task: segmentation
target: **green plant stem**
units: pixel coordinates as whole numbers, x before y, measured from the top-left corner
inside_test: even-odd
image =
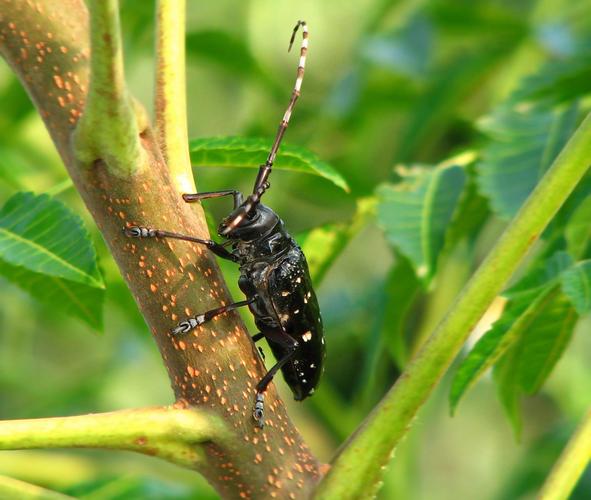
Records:
[[[111,172],[120,176],[127,176],[146,165],[146,158],[140,143],[138,123],[136,119],[136,109],[125,85],[121,33],[120,32],[119,9],[118,0],[87,0],[90,15],[91,45],[90,69],[91,75],[87,99],[82,116],[78,122],[74,137],[74,151],[77,158],[84,164],[89,166],[99,159],[103,160]]]
[[[109,413],[64,417],[20,420],[0,421],[0,449],[5,450],[48,448],[98,448],[134,451],[158,457],[188,468],[194,468],[202,462],[204,456],[197,445],[215,441],[220,443],[229,436],[222,421],[210,413],[192,409],[183,409],[171,407],[115,411]]]
[[[591,156],[591,114],[580,126],[477,271],[466,285],[447,314],[392,388],[360,427],[343,446],[333,461],[331,469],[316,489],[316,498],[369,498],[378,490],[385,468],[397,445],[407,432],[417,412],[432,392],[461,348],[473,328],[514,272],[525,255],[588,169]]]
[[[538,498],[541,500],[560,500],[569,498],[570,494],[576,485],[580,477],[591,460],[591,408],[587,413],[580,425],[571,438],[552,470],[541,490]]]
[[[186,106],[185,45],[185,20],[186,0],[159,0],[157,6],[155,108],[156,136],[174,182],[181,193],[189,193],[196,192],[191,166],[188,145]]]
[[[0,498],[7,499],[32,500],[72,500],[73,497],[67,496],[60,493],[45,489],[38,486],[5,476],[0,476]]]

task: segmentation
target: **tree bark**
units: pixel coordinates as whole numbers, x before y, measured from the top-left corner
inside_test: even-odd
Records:
[[[236,313],[228,313],[184,336],[173,337],[169,331],[182,319],[232,301],[217,265],[209,251],[198,244],[157,240],[137,240],[124,237],[123,226],[139,225],[172,230],[205,238],[209,237],[201,206],[187,206],[177,191],[150,127],[140,128],[140,139],[150,166],[127,176],[111,171],[100,157],[88,166],[77,161],[72,146],[72,135],[83,112],[89,81],[89,29],[87,9],[81,0],[0,0],[0,52],[21,80],[42,117],[72,179],[101,232],[155,339],[169,374],[177,405],[185,407],[197,406],[224,418],[233,434],[231,439],[207,445],[206,466],[198,469],[221,495],[232,498],[305,498],[320,478],[319,465],[288,417],[284,405],[271,384],[266,397],[266,425],[263,430],[257,429],[251,415],[257,381],[264,375],[265,369],[244,326]],[[108,126],[109,117],[105,116],[102,126]]]

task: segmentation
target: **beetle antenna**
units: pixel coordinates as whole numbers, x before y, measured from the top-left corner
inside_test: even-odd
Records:
[[[294,42],[298,29],[302,26],[302,41],[300,51],[300,57],[295,84],[291,96],[288,106],[281,121],[269,154],[265,163],[259,167],[259,171],[254,185],[253,192],[240,207],[235,210],[228,218],[224,229],[221,234],[226,235],[239,225],[241,221],[245,218],[260,201],[261,197],[270,186],[268,178],[284,135],[289,123],[293,109],[301,91],[301,87],[304,75],[306,59],[308,47],[308,29],[305,21],[300,20],[296,24],[291,35],[288,50],[290,51]]]

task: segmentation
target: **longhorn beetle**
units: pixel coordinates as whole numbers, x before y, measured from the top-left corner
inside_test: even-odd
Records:
[[[289,50],[293,44],[298,28],[302,27],[302,43],[296,81],[289,103],[279,127],[266,162],[260,166],[252,193],[244,200],[242,193],[235,190],[227,190],[183,195],[184,201],[188,203],[231,195],[234,201],[234,210],[219,225],[218,234],[228,240],[221,244],[214,241],[157,229],[135,226],[124,229],[127,236],[141,238],[171,238],[203,244],[219,257],[238,263],[240,271],[239,286],[246,299],[187,318],[171,331],[176,335],[185,334],[217,316],[243,306],[248,306],[260,331],[252,337],[254,342],[265,338],[278,361],[257,384],[253,417],[261,428],[264,424],[264,393],[279,368],[297,401],[312,395],[321,375],[325,352],[322,321],[305,257],[301,249],[285,229],[283,222],[274,211],[260,203],[261,197],[270,186],[268,179],[293,109],[299,96],[304,73],[308,43],[308,31],[305,21],[298,21],[291,36]]]

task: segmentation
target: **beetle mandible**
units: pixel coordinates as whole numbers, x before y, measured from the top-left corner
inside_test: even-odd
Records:
[[[231,195],[234,201],[234,210],[219,225],[218,234],[227,240],[221,243],[163,230],[135,226],[124,229],[126,236],[141,238],[171,238],[203,244],[219,257],[238,263],[240,271],[239,287],[246,296],[246,300],[226,305],[186,319],[178,324],[172,331],[175,335],[185,334],[217,316],[243,306],[248,306],[260,331],[251,338],[255,341],[265,338],[278,361],[257,384],[253,417],[261,428],[264,424],[264,395],[269,384],[279,369],[297,401],[313,394],[322,372],[325,353],[322,320],[305,257],[301,249],[286,230],[282,221],[273,210],[260,203],[261,197],[270,186],[268,179],[293,109],[299,96],[304,73],[308,43],[308,30],[305,21],[298,21],[291,36],[289,50],[292,46],[298,29],[302,27],[302,43],[296,81],[290,100],[265,163],[260,166],[252,193],[245,199],[237,189],[183,195],[184,201],[188,203]]]

